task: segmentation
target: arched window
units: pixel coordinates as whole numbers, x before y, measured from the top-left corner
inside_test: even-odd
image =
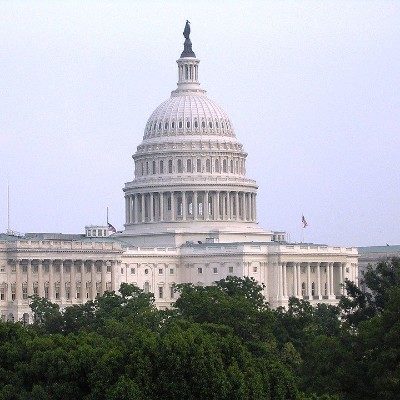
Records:
[[[219,127],[218,124],[217,120],[215,123],[217,129]]]
[[[146,174],[149,174],[149,162],[146,162]]]
[[[191,159],[188,159],[187,162],[187,169],[186,167],[187,172],[192,172],[192,164]]]
[[[173,171],[173,165],[172,160],[169,160],[168,163],[168,173],[172,173]]]
[[[209,127],[212,128],[213,126],[212,121],[209,121]]]
[[[181,159],[178,159],[177,164],[177,171],[178,173],[182,173],[183,172],[183,168],[182,161]]]
[[[176,128],[175,127],[175,122],[173,121],[171,125],[172,125],[172,129]]]
[[[205,128],[206,126],[206,125],[205,121],[202,121],[202,128]]]
[[[190,128],[190,121],[187,121],[186,124],[187,128]]]
[[[196,119],[194,123],[195,128],[198,128],[198,122]]]
[[[157,130],[156,129],[156,122],[154,122],[153,127],[153,131]]]
[[[223,161],[223,172],[227,172],[227,161],[225,158]]]
[[[156,161],[153,161],[152,164],[152,173],[155,174],[156,174]]]
[[[206,172],[211,172],[211,163],[210,159],[207,159],[206,162]]]
[[[201,159],[197,159],[197,169],[196,167],[197,172],[201,172]]]
[[[158,129],[161,130],[162,125],[160,121],[159,124]]]
[[[230,172],[233,173],[234,166],[233,165],[233,160],[230,160]]]
[[[164,124],[165,129],[168,129],[168,122],[165,122],[165,126]]]
[[[220,172],[220,168],[219,161],[217,158],[215,161],[215,170],[216,172]]]
[[[185,78],[187,81],[188,77],[188,67],[189,66],[185,65]]]
[[[302,282],[301,288],[302,292],[302,293],[303,298],[306,294],[306,286],[305,282]]]
[[[312,282],[311,287],[311,292],[312,296],[315,296],[316,292],[315,294],[315,282]]]
[[[160,171],[160,174],[163,174],[164,172],[164,164],[162,159],[160,162],[160,169],[159,167]]]
[[[144,164],[142,161],[141,166],[141,174],[143,177],[144,173]]]
[[[182,128],[183,126],[183,125],[182,121],[179,121],[179,128]]]

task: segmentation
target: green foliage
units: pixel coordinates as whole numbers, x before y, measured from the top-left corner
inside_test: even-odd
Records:
[[[368,271],[365,280],[370,292],[364,293],[348,281],[346,285],[348,297],[341,300],[340,307],[321,304],[313,308],[308,301],[290,298],[288,309],[271,310],[262,295],[263,288],[252,279],[229,277],[207,288],[186,284],[176,286],[180,295],[173,310],[160,311],[155,308],[153,296],[132,285],[122,284],[119,294],[110,291],[93,301],[59,310],[58,306],[38,297],[33,297],[31,304],[36,323],[27,327],[19,323],[0,322],[0,400],[55,400],[74,399],[97,400],[209,399],[272,400],[395,400],[400,392],[400,297],[399,260],[393,260]]]

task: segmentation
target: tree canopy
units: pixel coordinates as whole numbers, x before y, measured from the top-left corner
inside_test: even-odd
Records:
[[[264,289],[251,278],[228,277],[208,287],[180,284],[174,289],[180,294],[173,309],[163,311],[155,309],[153,296],[132,285],[123,284],[118,293],[108,292],[92,301],[60,310],[57,305],[38,297],[31,298],[31,307],[36,321],[31,325],[8,322],[0,322],[0,399],[52,399],[118,400],[147,399],[257,399],[286,400],[397,399],[400,388],[400,260],[394,259],[369,270],[365,276],[366,294],[350,282],[346,282],[347,297],[341,299],[339,306],[320,304],[314,307],[307,301],[291,298],[287,309],[272,310],[262,295]]]

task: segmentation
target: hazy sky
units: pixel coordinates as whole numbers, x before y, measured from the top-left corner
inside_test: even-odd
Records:
[[[264,228],[289,231],[292,241],[300,240],[302,213],[310,223],[305,232],[305,240],[321,243],[352,245],[400,244],[400,1],[223,1],[177,1],[0,1],[0,230],[7,227],[7,181],[11,186],[11,228],[23,232],[82,232],[85,224],[105,223],[106,206],[110,206],[110,220],[120,230],[124,222],[123,184],[133,178],[133,154],[142,137],[145,124],[150,114],[176,88],[177,74],[176,60],[183,49],[183,29],[186,18],[191,21],[193,47],[200,60],[200,80],[210,96],[229,113],[238,137],[248,152],[247,171],[259,183],[258,214],[260,223]]]

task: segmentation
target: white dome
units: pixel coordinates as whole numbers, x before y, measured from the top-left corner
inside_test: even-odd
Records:
[[[159,105],[151,115],[147,122],[144,134],[144,139],[163,136],[188,135],[213,135],[234,137],[235,136],[232,124],[228,116],[217,104],[202,93],[189,91],[175,94]]]

